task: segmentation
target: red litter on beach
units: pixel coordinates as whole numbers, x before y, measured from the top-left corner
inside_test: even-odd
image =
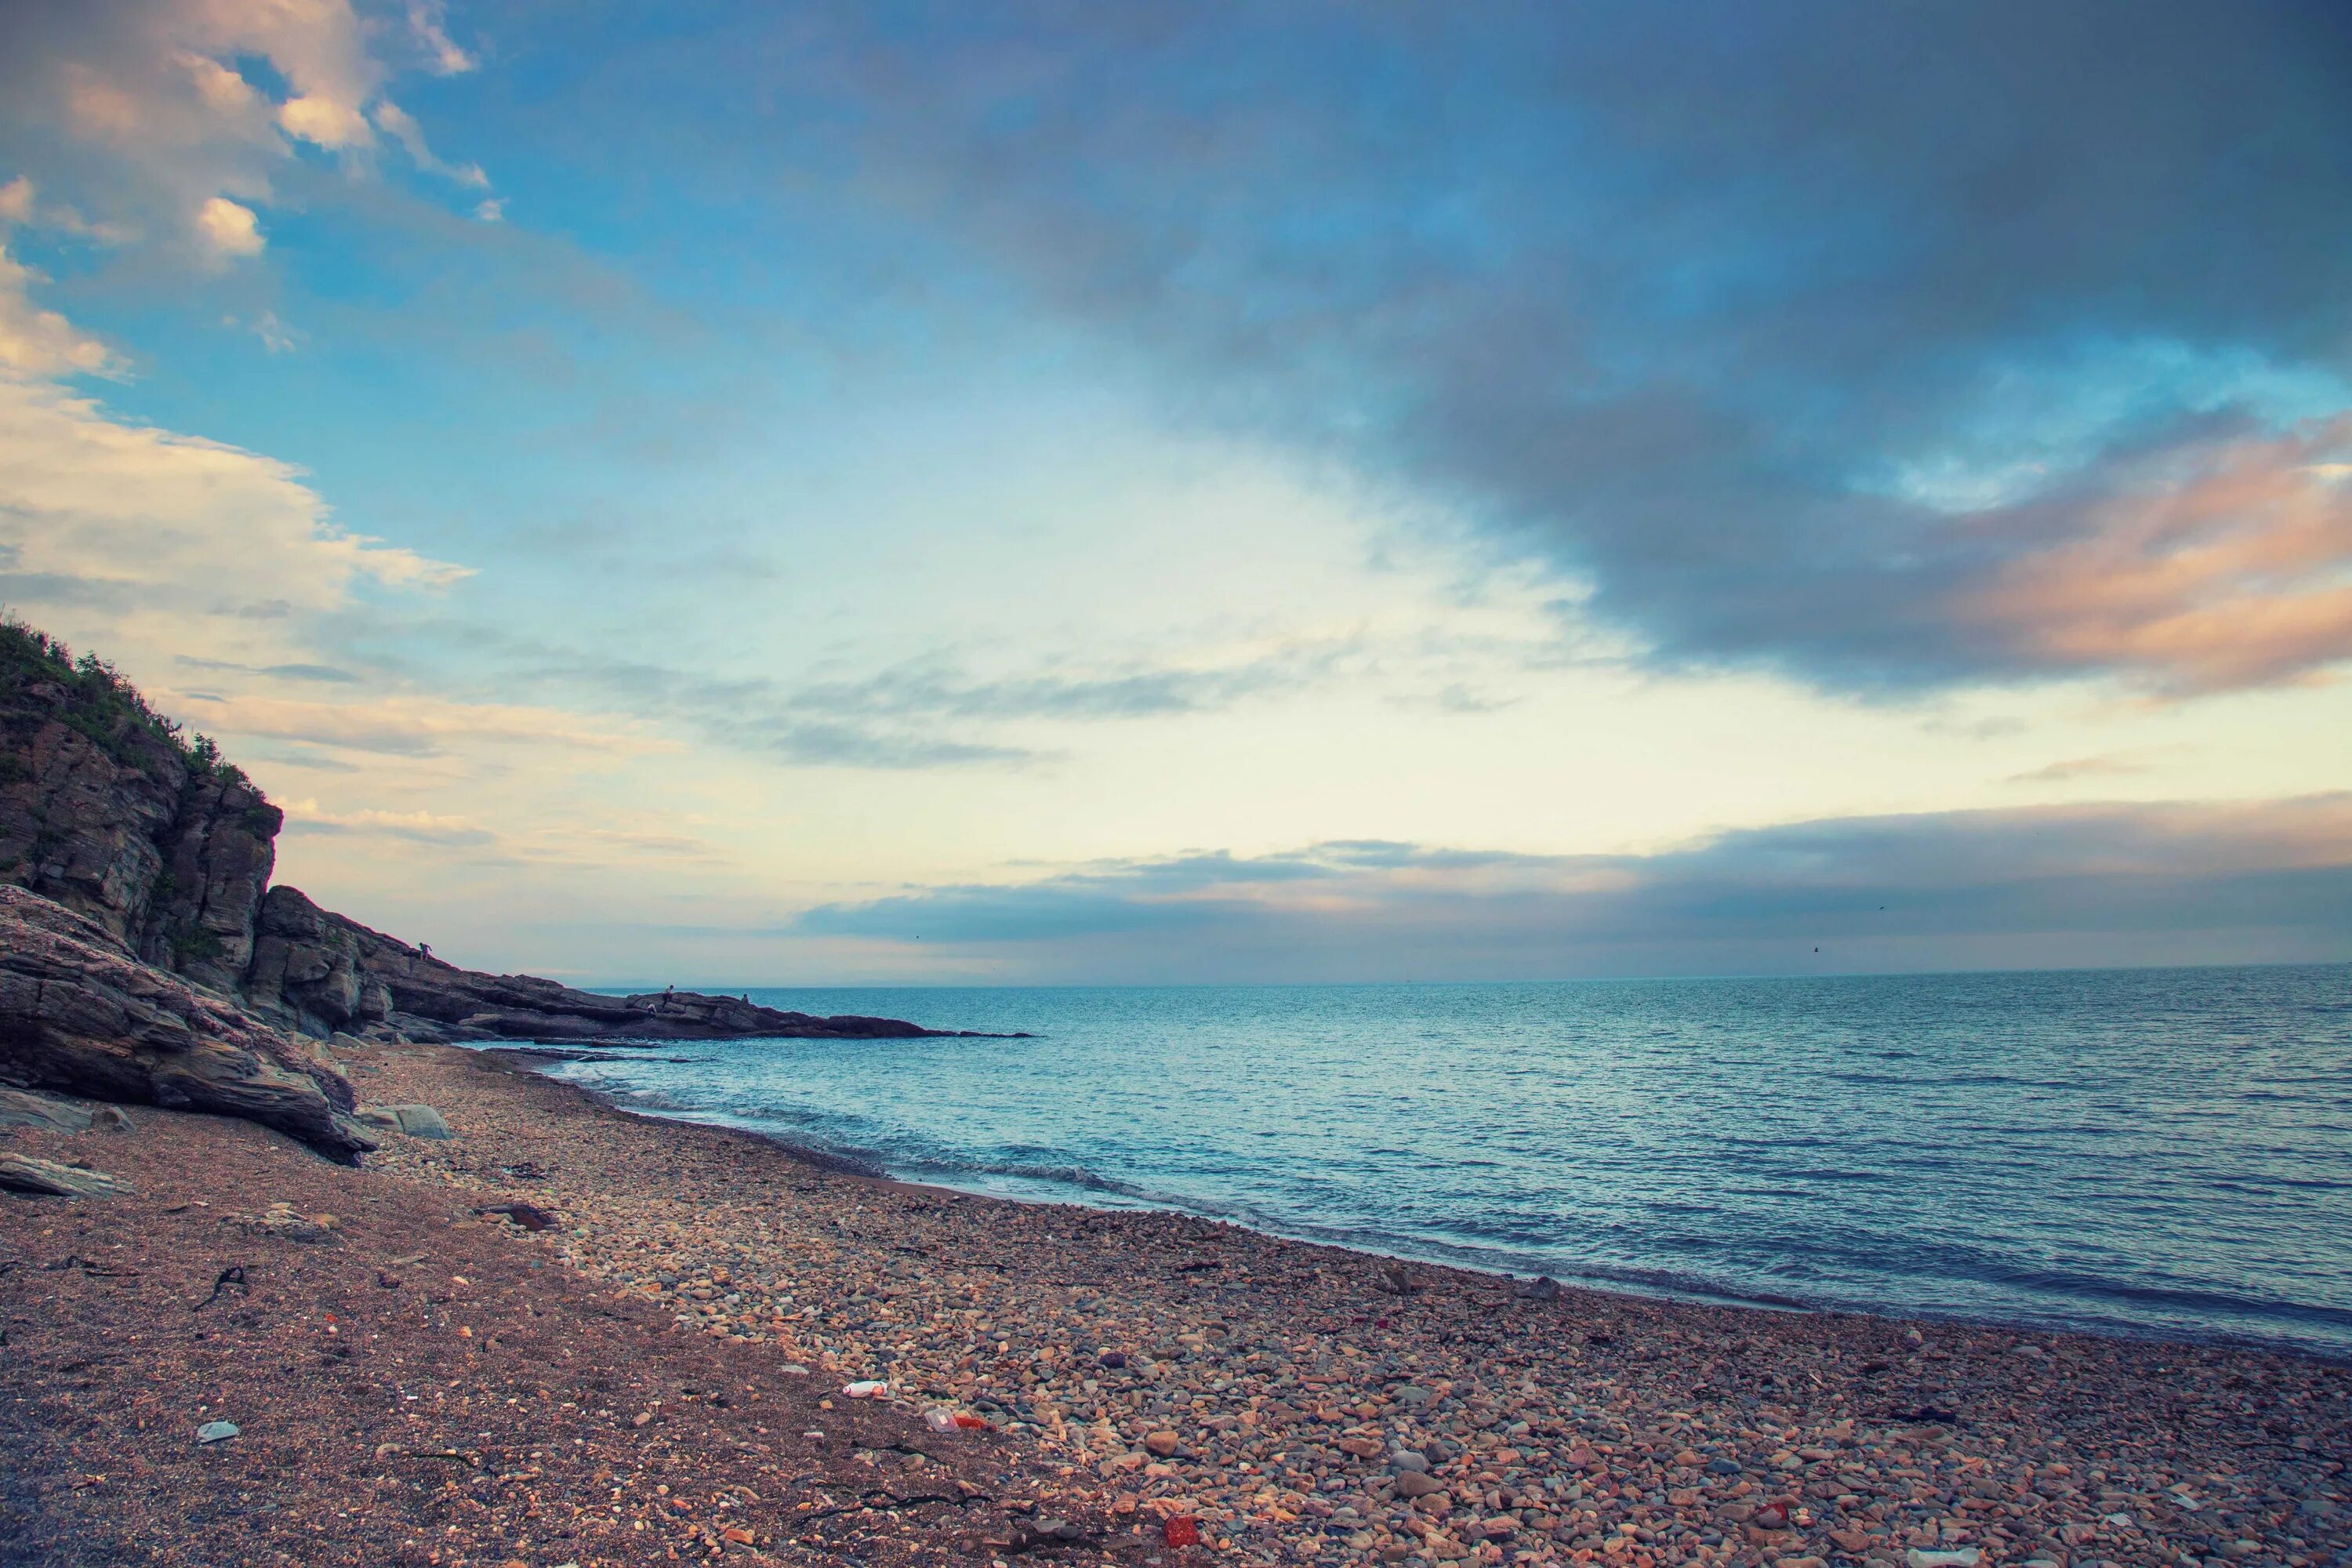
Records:
[[[958,1414],[953,1419],[953,1424],[958,1428],[971,1430],[987,1430],[992,1429],[989,1423],[982,1417],[967,1414]]]
[[[1200,1541],[1198,1522],[1191,1517],[1178,1516],[1164,1521],[1163,1531],[1165,1543],[1171,1548],[1197,1545]]]

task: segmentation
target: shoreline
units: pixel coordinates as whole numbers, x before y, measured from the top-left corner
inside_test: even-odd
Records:
[[[628,1105],[587,1085],[551,1076],[545,1068],[562,1065],[563,1058],[537,1054],[531,1048],[490,1045],[471,1048],[579,1093],[612,1112],[647,1121],[704,1128],[754,1139],[812,1164],[937,1194],[1032,1206],[1063,1206],[1107,1215],[1150,1213],[1176,1215],[1296,1245],[1327,1247],[1370,1259],[1400,1262],[1416,1268],[1456,1270],[1518,1284],[1535,1278],[1500,1264],[1410,1251],[1389,1251],[1370,1244],[1283,1229],[1267,1223],[1189,1205],[1180,1200],[1142,1198],[1125,1204],[1091,1203],[1076,1183],[1066,1195],[1031,1196],[895,1175],[868,1150],[833,1150],[730,1121],[705,1120],[684,1111],[651,1111]],[[1851,1316],[1899,1323],[1932,1322],[2025,1334],[2071,1334],[2155,1346],[2250,1351],[2301,1358],[2352,1369],[2352,1350],[2337,1352],[2283,1337],[2147,1328],[2122,1321],[2062,1321],[1923,1308],[1906,1313],[1869,1306],[1799,1297],[1746,1293],[1724,1287],[1655,1284],[1579,1271],[1559,1276],[1557,1284],[1592,1293],[1700,1306],[1830,1317]]]
[[[562,1568],[740,1558],[746,1562],[1246,1563],[1900,1565],[2142,1564],[2246,1561],[2330,1568],[2352,1547],[2352,1373],[2309,1357],[1956,1324],[1677,1302],[1570,1286],[1542,1300],[1462,1268],[1412,1266],[1177,1214],[1022,1203],[809,1166],[755,1132],[637,1113],[478,1050],[382,1046],[346,1054],[365,1099],[436,1106],[456,1139],[392,1138],[357,1171],[328,1164],[250,1124],[138,1110],[133,1133],[11,1134],[30,1153],[81,1156],[126,1178],[132,1196],[0,1205],[0,1439],[21,1462],[0,1481],[0,1563],[214,1563],[222,1530],[244,1532],[253,1563]],[[975,1413],[999,1432],[929,1431],[921,1409]],[[190,1432],[209,1418],[238,1421],[240,1438],[198,1447]],[[268,1204],[331,1220],[306,1244]],[[887,1379],[893,1403],[841,1397],[865,1378]],[[1167,1521],[1193,1520],[1204,1544],[1170,1546]],[[246,1284],[200,1306],[231,1263]]]

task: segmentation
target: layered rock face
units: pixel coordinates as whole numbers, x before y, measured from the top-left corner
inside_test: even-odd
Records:
[[[0,1081],[106,1100],[237,1116],[283,1131],[331,1157],[347,1160],[376,1145],[355,1121],[352,1087],[320,1047],[265,1025],[229,1001],[137,959],[106,925],[21,888],[0,886]]]
[[[214,774],[193,778],[182,788],[178,814],[157,843],[163,860],[142,926],[138,952],[145,960],[220,990],[234,990],[242,984],[253,959],[257,912],[274,867],[274,842],[284,815],[242,777]]]
[[[20,628],[0,632],[0,881],[30,889],[93,920],[143,961],[216,989],[236,990],[251,963],[256,910],[274,865],[274,839],[283,817],[240,773],[177,739],[110,671],[67,667]]]

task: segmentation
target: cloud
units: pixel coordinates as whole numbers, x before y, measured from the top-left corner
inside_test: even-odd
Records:
[[[716,675],[708,668],[625,658],[467,623],[439,619],[409,627],[410,636],[457,638],[498,664],[504,687],[634,713],[646,722],[691,724],[716,743],[802,765],[897,770],[1024,766],[1054,760],[1059,753],[1036,742],[1036,727],[1181,718],[1219,712],[1261,698],[1286,696],[1377,666],[1382,652],[1360,636],[1313,637],[1168,652],[1158,658],[1038,658],[1024,668],[977,672],[953,649],[903,660],[856,679]]]
[[[373,111],[376,124],[400,142],[421,170],[450,178],[460,184],[478,189],[487,188],[490,181],[478,163],[455,166],[444,163],[434,155],[417,121],[396,104],[385,99],[378,102]]]
[[[258,227],[254,211],[223,196],[207,198],[197,210],[194,228],[214,258],[223,260],[257,256],[266,245]]]
[[[0,602],[81,647],[98,647],[167,697],[161,675],[183,656],[226,673],[330,680],[341,673],[313,656],[311,640],[325,620],[347,611],[362,593],[437,593],[465,577],[467,569],[341,529],[297,468],[248,451],[127,421],[52,379],[83,368],[109,368],[96,352],[76,354],[56,348],[76,338],[53,319],[27,354],[16,296],[0,287],[0,367],[52,378],[0,373]]]
[[[156,611],[205,614],[214,605],[272,605],[320,611],[341,606],[362,580],[398,588],[446,588],[467,570],[341,530],[295,468],[237,447],[117,420],[95,401],[48,384],[0,380],[0,542],[14,546],[16,571],[112,586]]]
[[[2288,683],[2352,654],[2352,484],[2345,481],[2342,459],[2352,455],[2352,414],[2266,437],[2233,431],[2220,438],[2179,442],[2121,466],[2128,475],[2087,499],[2064,498],[1972,519],[1975,527],[2021,542],[2002,563],[1952,601],[1955,619],[2047,668],[2137,666],[2168,689],[2209,690]],[[2073,526],[2045,515],[2055,507],[2074,511]]]
[[[2144,774],[2153,771],[2153,763],[2138,758],[2112,754],[2101,754],[2057,761],[2040,768],[2011,775],[2006,782],[2014,784],[2069,783],[2079,779]]]
[[[290,834],[386,837],[440,846],[468,847],[494,844],[497,835],[465,817],[436,815],[424,811],[402,812],[369,808],[341,813],[321,810],[314,799],[288,803],[285,831]]]
[[[355,106],[321,97],[306,96],[290,99],[279,106],[276,117],[278,124],[293,138],[336,151],[372,144],[373,136],[367,118]]]
[[[379,126],[407,148],[420,168],[478,189],[488,182],[474,164],[446,164],[432,156],[419,124],[384,96],[394,68],[377,50],[383,34],[343,0],[141,0],[100,7],[34,0],[0,9],[0,138],[74,187],[98,215],[91,226],[123,240],[144,236],[210,267],[261,253],[259,216],[278,198],[277,182],[297,169],[298,149],[316,149],[357,176],[369,174]],[[443,75],[465,56],[440,33],[424,63]],[[419,37],[438,32],[437,10],[420,6],[411,23]]]
[[[553,710],[514,704],[461,702],[426,694],[394,694],[327,701],[164,689],[156,693],[160,705],[183,713],[209,732],[226,736],[255,736],[340,750],[412,757],[442,756],[457,744],[550,748],[608,757],[671,753],[680,749],[675,742],[619,724]]]
[[[436,0],[411,0],[406,14],[412,34],[425,54],[429,68],[441,77],[461,74],[476,69],[478,62],[471,54],[452,41],[446,29],[445,6]]]
[[[79,374],[106,375],[120,373],[120,359],[98,339],[78,330],[61,314],[34,306],[28,295],[31,285],[43,280],[40,275],[10,257],[5,244],[6,226],[0,222],[0,375],[44,378]]]
[[[2352,957],[2352,793],[2250,803],[2088,805],[1822,820],[1740,832],[1654,855],[1538,856],[1360,840],[1253,858],[1208,853],[1085,866],[1025,884],[945,886],[809,910],[786,929],[792,935],[921,949],[929,959],[972,958],[1008,976],[1082,974],[1156,980],[1500,978],[1678,973],[1811,973],[1969,965]]]
[[[305,663],[279,664],[262,667],[228,660],[182,655],[173,661],[180,667],[212,671],[262,675],[289,679],[344,684],[356,684],[361,678],[350,670],[332,666]]]
[[[794,16],[794,47],[749,57],[800,73],[762,89],[819,105],[773,153],[797,175],[839,164],[887,217],[949,236],[1048,307],[1149,356],[1174,410],[1327,454],[1437,502],[1580,586],[1580,612],[1626,630],[1657,667],[1763,665],[1846,691],[2090,676],[2179,694],[2296,682],[2352,656],[2341,502],[2294,466],[2342,459],[2352,378],[2352,296],[2340,284],[2352,237],[2352,110],[2342,18],[2326,8],[2152,4],[2117,12],[2012,1],[1909,6],[1864,18],[1839,5],[1609,4],[1193,12],[1170,7],[1072,10],[994,23],[959,6],[883,22],[853,6]]]

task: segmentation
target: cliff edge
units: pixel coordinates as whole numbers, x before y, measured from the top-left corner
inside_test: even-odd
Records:
[[[638,1041],[759,1037],[879,1038],[934,1034],[900,1019],[819,1016],[686,992],[604,997],[538,977],[471,972],[316,904],[294,888],[270,885],[282,813],[205,738],[186,735],[107,664],[21,624],[0,623],[0,1080],[236,1114],[278,1126],[338,1156],[367,1145],[346,1122],[351,1089],[318,1043],[343,1034],[375,1040]]]

